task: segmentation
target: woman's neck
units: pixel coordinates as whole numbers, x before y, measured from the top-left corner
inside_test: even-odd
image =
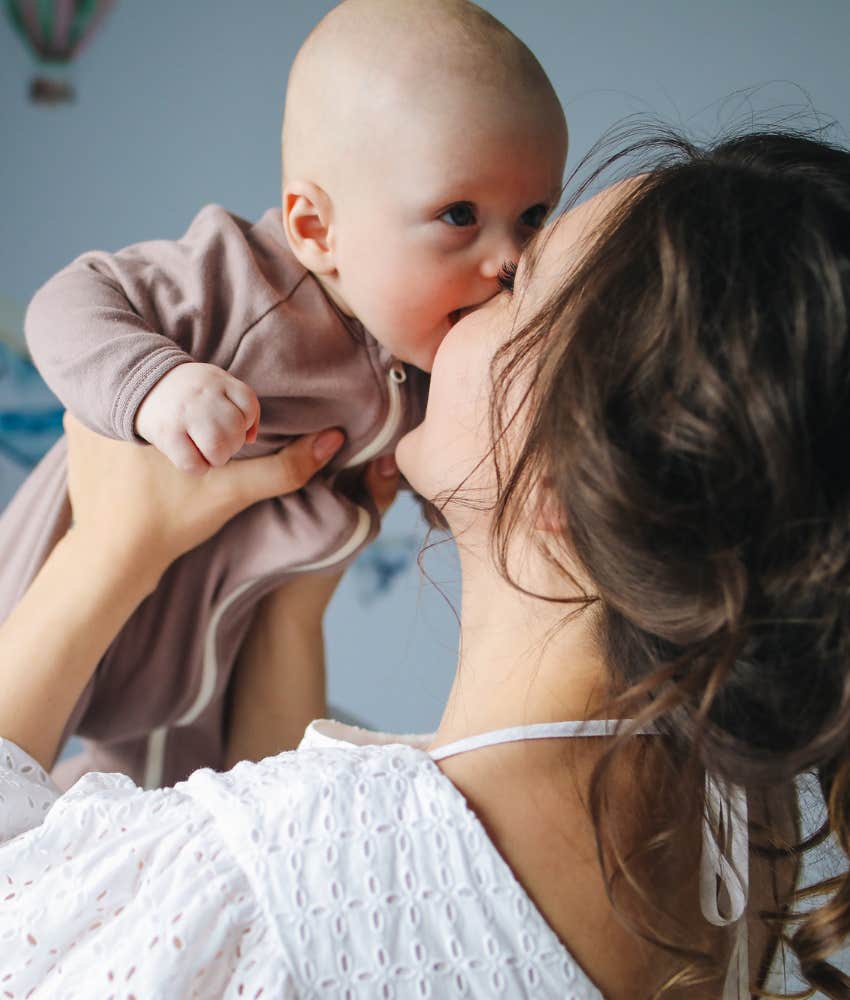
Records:
[[[457,671],[434,744],[443,744],[469,735],[521,724],[597,717],[607,693],[607,671],[592,636],[592,608],[577,612],[567,623],[564,619],[576,605],[549,602],[527,596],[503,579],[489,560],[459,545],[462,570],[461,640]]]

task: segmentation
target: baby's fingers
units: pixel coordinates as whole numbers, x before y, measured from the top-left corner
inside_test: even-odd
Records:
[[[158,438],[152,442],[162,454],[166,456],[176,468],[184,472],[195,475],[202,475],[209,470],[210,464],[201,451],[195,444],[189,434],[181,430],[176,431]]]
[[[245,416],[226,393],[217,396],[202,413],[193,413],[188,426],[189,433],[193,441],[210,466],[217,467],[224,465],[237,453],[241,450],[247,439]]]
[[[229,422],[229,427],[224,421],[206,421],[202,424],[197,424],[190,429],[190,437],[199,452],[210,466],[215,468],[225,465],[233,455],[239,451],[245,442],[245,431],[241,426],[241,422],[235,419]]]
[[[244,420],[245,440],[249,443],[253,443],[256,439],[260,416],[260,406],[258,398],[251,387],[236,378],[231,377],[227,382],[225,388],[225,393],[227,397],[241,413]]]

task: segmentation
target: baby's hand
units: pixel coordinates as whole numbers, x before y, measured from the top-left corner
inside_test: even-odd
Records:
[[[171,370],[152,388],[139,407],[135,422],[136,432],[169,458],[176,467],[187,472],[202,474],[212,466],[222,466],[247,443],[256,440],[260,411],[259,402],[253,390],[246,384],[215,365],[191,362],[182,364]]]

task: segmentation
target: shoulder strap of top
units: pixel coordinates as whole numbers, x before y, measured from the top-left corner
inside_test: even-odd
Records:
[[[619,724],[631,720],[579,720],[514,726],[484,733],[461,739],[429,751],[430,756],[437,761],[462,753],[488,746],[504,743],[536,739],[579,737],[610,736],[615,735]],[[638,733],[648,735],[654,733],[653,729],[640,729]]]
[[[712,925],[721,926],[737,923],[732,953],[724,985],[722,1000],[742,1000],[750,995],[747,930],[745,913],[748,890],[749,860],[747,798],[743,789],[706,774],[705,803],[700,871],[700,902],[703,915]],[[581,720],[515,726],[471,736],[428,751],[435,761],[488,746],[533,739],[606,736],[616,735],[619,726],[631,720]],[[718,900],[723,889],[728,900],[728,912],[721,914]],[[658,733],[653,726],[636,730],[636,735],[653,735]]]

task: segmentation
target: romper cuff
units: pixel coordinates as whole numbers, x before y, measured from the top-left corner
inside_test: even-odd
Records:
[[[146,356],[129,374],[118,392],[111,414],[111,422],[114,432],[120,439],[139,442],[144,440],[135,433],[135,420],[138,409],[148,392],[171,370],[181,364],[194,361],[192,357],[176,346],[165,346]]]

